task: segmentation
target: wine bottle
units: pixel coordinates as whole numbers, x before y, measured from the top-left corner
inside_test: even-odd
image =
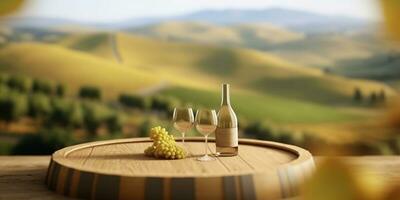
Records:
[[[238,124],[236,115],[231,106],[230,103],[229,84],[222,84],[222,100],[220,109],[217,116],[218,120],[218,124],[215,132],[216,142],[216,152],[217,156],[234,156],[238,154]]]

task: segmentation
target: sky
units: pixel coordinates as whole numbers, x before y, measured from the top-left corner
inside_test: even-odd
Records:
[[[45,17],[66,19],[85,22],[113,22],[145,17],[153,17],[172,16],[184,14],[206,9],[257,9],[275,7],[286,8],[309,11],[330,15],[341,15],[366,19],[379,19],[379,10],[376,3],[377,0],[26,0],[27,2],[17,15],[24,16]]]

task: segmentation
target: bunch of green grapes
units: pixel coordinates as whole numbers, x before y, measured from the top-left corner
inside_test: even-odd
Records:
[[[150,131],[150,138],[153,139],[153,145],[144,150],[145,155],[154,157],[158,158],[173,159],[181,159],[185,157],[186,153],[184,149],[176,145],[173,135],[169,135],[165,128],[160,128],[162,127],[158,126],[153,128]]]

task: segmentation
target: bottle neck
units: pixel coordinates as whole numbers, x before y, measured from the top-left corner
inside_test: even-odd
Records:
[[[229,88],[229,84],[223,84],[222,87],[222,101],[221,105],[228,105],[229,107],[230,103],[230,99]]]

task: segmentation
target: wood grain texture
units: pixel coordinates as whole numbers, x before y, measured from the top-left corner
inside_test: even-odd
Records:
[[[255,140],[241,140],[240,151],[239,156],[231,157],[218,157],[216,162],[198,162],[195,158],[202,155],[204,151],[204,144],[202,138],[187,138],[188,142],[186,148],[190,155],[188,158],[180,160],[165,160],[146,157],[143,153],[144,149],[153,144],[149,139],[145,138],[135,139],[125,139],[106,141],[87,143],[66,148],[58,151],[53,154],[53,161],[67,167],[84,171],[96,172],[100,174],[131,176],[142,176],[173,177],[180,176],[184,177],[201,176],[211,176],[234,175],[268,171],[275,170],[287,164],[294,165],[308,161],[313,162],[310,154],[305,150],[294,146],[271,142],[267,142]],[[211,152],[215,152],[215,145],[210,142],[209,147]]]
[[[49,166],[50,156],[0,156],[0,199],[13,199],[17,200],[30,199],[71,199],[48,190],[45,184],[44,185],[48,164]],[[359,156],[357,157],[339,157],[333,158],[344,160],[350,165],[354,167],[361,167],[365,169],[365,175],[370,179],[383,179],[388,184],[400,184],[400,156]],[[214,188],[222,183],[217,180],[203,180],[203,182],[195,185],[199,187],[209,187],[209,192],[199,194],[199,197],[213,199],[221,199],[222,195],[217,193]],[[144,191],[144,185],[139,184],[145,182],[127,182],[121,180],[121,184],[124,184],[126,188],[136,188],[136,190],[123,190],[129,193],[136,194],[137,198],[132,199],[144,199],[144,193],[139,191]],[[256,189],[256,195],[269,192],[267,187],[266,189]],[[321,159],[326,157],[316,157],[315,159],[317,167]],[[127,199],[122,195],[120,195],[120,199]],[[260,181],[265,181],[265,179],[258,177]],[[275,199],[273,195],[272,197],[266,199]]]
[[[195,159],[204,153],[203,138],[187,138],[185,146],[189,154],[187,158],[179,160],[166,160],[147,157],[143,154],[144,150],[153,143],[149,138],[136,138],[134,139],[123,139],[88,143],[64,148],[54,153],[49,167],[47,184],[49,189],[64,195],[86,199],[131,199],[135,198],[144,199],[202,199],[206,197],[210,199],[252,199],[281,198],[292,197],[298,194],[299,185],[305,180],[314,167],[314,162],[311,154],[307,151],[298,147],[279,143],[245,139],[239,141],[239,155],[232,157],[217,157],[216,161],[210,162],[200,162]],[[131,192],[131,185],[138,185],[141,191]],[[209,185],[214,185],[212,196],[208,194]],[[211,143],[209,147],[211,152],[215,152],[215,144]],[[267,192],[261,192],[268,187]]]

